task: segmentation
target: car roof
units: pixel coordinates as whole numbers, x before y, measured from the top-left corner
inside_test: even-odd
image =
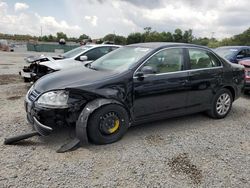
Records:
[[[180,43],[164,42],[150,42],[148,43],[139,43],[128,45],[129,46],[139,47],[148,48],[154,49],[168,47],[193,47],[202,48],[210,50],[209,48],[204,46],[192,44],[184,43]]]
[[[80,46],[84,48],[84,46],[90,46],[91,48],[94,47],[122,47],[120,45],[108,44],[87,44],[82,46]]]
[[[240,49],[249,48],[250,50],[250,46],[223,46],[216,48],[219,49],[224,49],[222,48],[227,49]]]

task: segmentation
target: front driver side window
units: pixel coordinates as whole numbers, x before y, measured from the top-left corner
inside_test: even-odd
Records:
[[[174,48],[172,49],[166,49],[159,52],[150,58],[143,66],[143,67],[148,66],[152,67],[154,71],[155,74],[159,74],[164,73],[174,72],[183,70],[183,50],[181,49]]]

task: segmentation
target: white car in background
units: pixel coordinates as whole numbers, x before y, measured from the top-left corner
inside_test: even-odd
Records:
[[[28,82],[29,81],[35,81],[41,77],[45,75],[56,71],[68,69],[76,67],[83,66],[87,63],[91,62],[116,49],[122,46],[117,45],[105,44],[103,44],[99,45],[95,44],[90,44],[82,46],[69,51],[61,55],[52,57],[42,55],[38,57],[31,56],[24,59],[30,64],[29,66],[25,66],[19,73],[24,79],[24,81]]]

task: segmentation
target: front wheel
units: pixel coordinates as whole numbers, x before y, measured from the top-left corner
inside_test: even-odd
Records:
[[[231,92],[228,89],[224,88],[220,90],[219,90],[215,96],[212,102],[212,106],[210,110],[208,111],[208,115],[213,118],[218,119],[220,119],[226,117],[229,112],[230,112],[232,105],[233,100]]]
[[[111,104],[101,107],[95,111],[93,113],[90,117],[87,127],[88,137],[91,142],[95,144],[109,144],[117,141],[122,138],[122,137],[126,132],[129,126],[129,119],[127,111],[121,106],[119,105],[114,104]]]

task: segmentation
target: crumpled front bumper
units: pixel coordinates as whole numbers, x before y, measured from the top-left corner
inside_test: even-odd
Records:
[[[46,136],[50,134],[53,130],[52,127],[50,127],[41,123],[35,115],[35,113],[33,109],[32,108],[32,103],[28,101],[25,101],[25,107],[27,115],[27,118],[28,122],[32,125],[33,129],[37,131],[41,136]]]

